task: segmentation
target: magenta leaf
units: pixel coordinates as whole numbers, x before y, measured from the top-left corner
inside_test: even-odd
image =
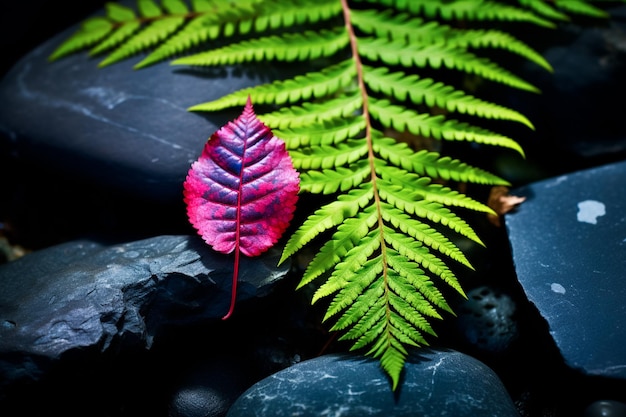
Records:
[[[282,140],[273,135],[271,130],[258,119],[249,98],[241,115],[215,132],[206,143],[199,159],[192,164],[184,184],[184,200],[187,206],[187,214],[191,223],[205,241],[217,251],[223,253],[235,252],[235,261],[230,309],[223,319],[229,318],[234,309],[240,252],[249,257],[260,255],[276,243],[292,220],[299,189],[299,178]]]

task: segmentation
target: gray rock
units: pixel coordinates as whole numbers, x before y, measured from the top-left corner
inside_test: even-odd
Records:
[[[458,317],[457,323],[464,339],[469,345],[482,351],[497,355],[506,352],[519,336],[519,329],[515,319],[516,307],[515,303],[509,295],[488,286],[480,286],[468,292],[466,301],[462,303],[457,313]]]
[[[191,163],[200,155],[203,145],[213,132],[240,113],[243,108],[216,113],[193,113],[186,111],[190,106],[216,99],[228,93],[286,75],[293,65],[279,70],[271,65],[256,66],[254,70],[248,72],[227,67],[204,70],[170,66],[168,61],[140,70],[131,68],[146,55],[140,55],[102,69],[97,68],[100,58],[92,58],[84,51],[52,63],[47,62],[48,56],[78,28],[76,24],[36,48],[15,64],[0,83],[0,147],[26,161],[41,161],[56,169],[62,169],[103,184],[161,201],[180,200],[181,187]],[[127,4],[136,7],[136,2],[125,0]]]
[[[46,364],[69,352],[90,348],[103,352],[110,348],[149,347],[161,333],[169,328],[220,319],[229,308],[233,265],[233,257],[213,252],[198,236],[159,236],[153,238],[110,246],[88,241],[75,241],[38,251],[0,267],[0,380],[6,383],[20,378],[37,379]],[[273,250],[259,258],[241,258],[238,290],[238,301],[266,295],[275,283],[286,275],[289,266],[276,267],[280,254]]]
[[[430,417],[437,416],[474,417],[491,416],[496,417],[519,416],[511,399],[496,374],[481,362],[465,354],[450,350],[421,350],[407,362],[403,380],[397,392],[393,393],[388,379],[381,369],[377,360],[346,354],[332,354],[305,361],[265,378],[250,388],[233,404],[228,413],[227,417],[280,416],[306,416],[340,415],[344,417],[359,416]]]
[[[232,404],[245,390],[249,385],[249,372],[245,369],[247,365],[243,359],[223,356],[200,363],[196,363],[181,385],[172,396],[168,412],[169,417],[221,417],[225,415]]]
[[[607,377],[626,378],[626,282],[626,196],[623,191],[626,174],[626,162],[620,162],[540,181],[512,191],[513,194],[528,197],[516,212],[505,217],[518,279],[526,295],[547,322],[551,335],[568,366],[587,374]]]

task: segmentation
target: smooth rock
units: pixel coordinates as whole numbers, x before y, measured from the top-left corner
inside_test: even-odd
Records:
[[[112,347],[117,350],[137,347],[150,347],[160,334],[170,328],[201,323],[208,320],[218,320],[227,312],[230,302],[233,262],[232,256],[214,253],[198,236],[162,236],[110,246],[88,241],[75,241],[38,251],[0,267],[0,381],[7,383],[19,379],[37,379],[47,364],[73,351],[83,351],[88,348],[103,352]],[[288,271],[288,265],[276,267],[280,251],[273,250],[257,258],[242,258],[239,271],[238,302],[267,295],[275,283],[282,279]]]
[[[263,379],[240,396],[227,413],[227,417],[289,416],[314,417],[327,415],[348,417],[357,416],[431,417],[436,416],[508,417],[519,416],[511,399],[495,373],[481,362],[465,354],[451,350],[421,350],[406,363],[403,379],[397,393],[392,392],[389,380],[381,369],[377,360],[346,354],[332,354],[305,361]]]
[[[505,216],[517,277],[526,295],[547,322],[550,333],[568,366],[590,375],[626,379],[626,275],[626,195],[623,191],[626,174],[626,160],[533,183],[511,192],[528,198],[516,212]]]
[[[194,368],[182,382],[180,386],[172,396],[168,412],[169,417],[220,417],[225,415],[232,404],[248,387],[249,373],[246,372],[246,362],[240,358],[222,356],[194,364]]]

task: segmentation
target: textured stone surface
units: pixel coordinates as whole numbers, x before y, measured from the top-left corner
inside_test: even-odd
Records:
[[[482,286],[467,292],[468,299],[460,306],[457,313],[458,317],[457,322],[462,335],[469,345],[482,351],[497,354],[504,353],[519,336],[518,326],[515,319],[516,309],[515,303],[509,295],[488,286]]]
[[[250,382],[246,367],[247,363],[240,358],[222,356],[194,364],[194,368],[181,384],[179,388],[172,396],[168,411],[169,417],[220,417],[225,415],[232,404],[237,398],[248,386]]]
[[[198,236],[160,236],[110,247],[87,241],[76,241],[35,252],[0,268],[0,380],[8,381],[23,378],[36,379],[41,372],[39,363],[57,359],[73,350],[88,348],[105,351],[113,344],[117,350],[138,345],[148,347],[170,326],[181,326],[219,319],[228,311],[233,265],[233,257],[212,252]],[[287,273],[288,265],[276,269],[279,253],[273,251],[259,258],[241,258],[238,292],[238,301],[267,294],[271,287]]]
[[[389,381],[379,366],[379,361],[346,354],[328,355],[302,362],[262,380],[245,392],[229,410],[227,417],[280,416],[361,416],[428,417],[448,415],[452,416],[495,417],[519,416],[511,400],[496,374],[481,362],[467,355],[451,350],[434,351],[423,350],[406,364],[404,380],[398,392],[394,394],[390,389]]]
[[[507,215],[506,220],[517,276],[530,301],[534,303],[549,325],[550,332],[568,365],[589,374],[613,377],[626,378],[626,275],[626,196],[623,191],[626,174],[626,162],[620,162],[541,181],[513,191],[514,194],[528,197],[516,213]]]

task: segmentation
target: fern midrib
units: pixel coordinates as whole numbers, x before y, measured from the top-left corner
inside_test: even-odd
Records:
[[[386,245],[384,237],[384,223],[382,213],[382,207],[377,185],[377,179],[371,120],[369,113],[368,102],[368,96],[363,74],[363,67],[358,50],[358,40],[352,25],[348,0],[341,0],[345,23],[349,38],[352,55],[355,63],[357,75],[357,84],[362,97],[362,106],[363,117],[365,121],[365,135],[368,151],[368,160],[370,168],[370,179],[372,186],[374,200],[377,216],[377,226],[379,231],[380,247],[380,257],[382,265],[382,278],[384,287],[383,296],[385,300],[385,309],[386,323],[391,323],[391,306],[389,300],[390,294]],[[393,337],[390,332],[389,326],[385,326],[384,335],[385,343],[389,346],[389,340]]]

